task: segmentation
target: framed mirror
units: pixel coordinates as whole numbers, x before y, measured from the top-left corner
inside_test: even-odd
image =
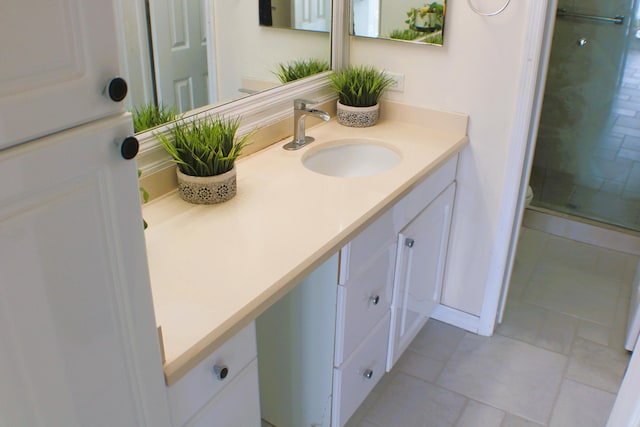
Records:
[[[363,37],[402,41],[422,44],[443,45],[443,37],[445,24],[446,6],[446,0],[439,0],[428,2],[417,0],[351,0],[351,14],[352,18],[351,35]]]
[[[122,60],[129,85],[128,108],[132,111],[148,106],[161,106],[183,117],[283,85],[278,75],[281,68],[297,61],[315,61],[324,63],[328,69],[331,58],[331,0],[271,0],[270,10],[284,10],[288,4],[291,15],[292,27],[311,31],[297,31],[260,25],[260,9],[254,0],[120,0]],[[315,1],[315,9],[304,8]]]

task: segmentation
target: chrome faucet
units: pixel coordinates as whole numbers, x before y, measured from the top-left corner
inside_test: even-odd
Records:
[[[309,136],[305,136],[305,118],[309,115],[319,118],[327,122],[330,118],[329,114],[324,111],[308,107],[308,104],[317,104],[317,102],[301,99],[294,99],[294,127],[293,140],[283,146],[284,149],[289,150],[297,150],[314,141],[314,138]]]

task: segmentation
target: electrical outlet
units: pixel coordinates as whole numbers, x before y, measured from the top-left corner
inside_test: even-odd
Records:
[[[385,73],[388,77],[392,78],[395,82],[395,84],[391,85],[388,89],[389,91],[402,92],[404,91],[404,78],[405,78],[404,74],[389,72],[384,71],[386,72]]]

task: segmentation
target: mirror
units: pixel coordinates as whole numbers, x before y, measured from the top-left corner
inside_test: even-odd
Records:
[[[271,7],[282,10],[289,1],[293,26],[314,31],[293,31],[259,25],[259,14],[254,0],[120,0],[122,59],[129,84],[128,109],[133,110],[148,104],[173,108],[176,113],[187,116],[196,111],[222,104],[282,85],[276,74],[281,64],[289,64],[298,61],[319,60],[329,65],[331,56],[331,36],[328,31],[331,24],[331,0],[270,0]],[[313,10],[305,7],[313,3]],[[304,2],[304,8],[296,5]],[[272,18],[279,20],[276,13]]]
[[[262,26],[303,30],[329,32],[331,27],[331,4],[330,0],[259,0],[259,11],[260,25]]]
[[[425,2],[418,0],[352,0],[352,13],[353,21],[350,33],[355,36],[393,40],[424,44],[443,45],[443,38],[446,10],[446,0],[438,0],[431,2]]]

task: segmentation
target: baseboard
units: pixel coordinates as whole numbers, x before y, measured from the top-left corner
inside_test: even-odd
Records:
[[[525,227],[588,244],[612,250],[628,253],[640,257],[640,233],[567,215],[539,208],[527,208],[522,222]]]
[[[434,319],[460,328],[476,334],[478,333],[480,325],[480,318],[462,311],[440,304],[435,309],[431,316]]]

